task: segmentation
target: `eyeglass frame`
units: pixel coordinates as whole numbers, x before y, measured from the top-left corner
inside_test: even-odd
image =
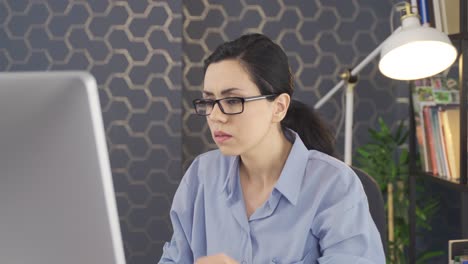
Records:
[[[244,112],[244,106],[245,102],[255,101],[258,100],[265,99],[273,97],[277,97],[279,94],[271,94],[267,95],[262,95],[247,97],[227,97],[214,100],[212,99],[196,99],[192,101],[196,114],[202,116],[209,116],[212,112],[214,108],[215,105],[217,104],[222,113],[226,115],[235,115],[240,114]],[[231,99],[238,99],[241,101],[242,105],[242,109],[240,112],[232,113],[226,113],[221,104],[220,101],[228,100]],[[198,113],[197,108],[197,103],[202,102],[202,101],[207,102],[207,101],[212,102],[212,109],[210,113],[208,114],[202,114]]]

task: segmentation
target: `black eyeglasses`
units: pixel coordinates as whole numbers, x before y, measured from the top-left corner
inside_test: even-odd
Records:
[[[244,110],[244,103],[246,102],[264,99],[278,96],[275,94],[271,94],[269,95],[265,95],[249,97],[228,97],[220,99],[215,100],[209,99],[195,99],[193,102],[194,107],[197,114],[202,116],[206,116],[210,115],[216,103],[222,112],[227,115],[232,115],[241,114]]]

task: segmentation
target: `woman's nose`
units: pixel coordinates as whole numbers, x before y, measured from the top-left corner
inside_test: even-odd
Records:
[[[215,104],[209,116],[208,117],[211,121],[224,122],[226,122],[227,118],[227,115],[222,112],[219,105],[217,104]]]

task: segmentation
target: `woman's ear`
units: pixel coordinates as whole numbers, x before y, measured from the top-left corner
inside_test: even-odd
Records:
[[[286,93],[281,93],[274,101],[274,105],[275,103],[273,117],[272,121],[275,122],[281,122],[284,118],[285,117],[290,104],[291,99],[289,95]]]

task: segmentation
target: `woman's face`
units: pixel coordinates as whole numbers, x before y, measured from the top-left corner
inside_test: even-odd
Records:
[[[270,130],[278,125],[274,120],[274,102],[263,99],[244,103],[244,110],[241,114],[233,115],[226,115],[220,109],[218,104],[215,105],[211,113],[207,118],[208,124],[213,138],[220,150],[225,155],[240,155],[252,149],[261,143],[266,137]],[[237,60],[224,60],[209,65],[205,74],[204,83],[203,97],[207,99],[220,99],[228,97],[249,97],[261,95],[259,89],[253,82],[246,71]]]

